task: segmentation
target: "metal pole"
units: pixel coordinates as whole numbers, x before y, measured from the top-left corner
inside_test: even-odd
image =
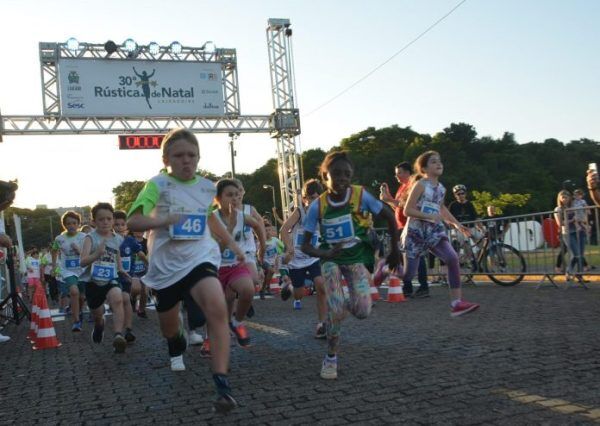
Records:
[[[239,133],[229,133],[230,139],[229,143],[230,147],[231,161],[231,175],[232,179],[235,178],[235,158],[236,154],[234,146],[234,142],[235,140],[239,135]]]

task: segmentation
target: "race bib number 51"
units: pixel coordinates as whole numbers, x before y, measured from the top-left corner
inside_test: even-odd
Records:
[[[204,235],[206,227],[206,215],[200,214],[182,214],[181,219],[178,223],[170,226],[170,234],[172,239],[179,240],[194,240],[199,239]]]
[[[323,235],[328,244],[333,244],[348,241],[353,239],[355,235],[351,215],[347,214],[333,219],[322,219]]]

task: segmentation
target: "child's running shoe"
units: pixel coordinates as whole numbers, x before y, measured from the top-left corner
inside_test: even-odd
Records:
[[[326,328],[325,323],[321,322],[319,323],[318,323],[316,328],[315,337],[317,339],[326,339]]]
[[[209,337],[205,338],[200,349],[200,356],[204,358],[211,358],[210,342],[208,338]]]
[[[451,309],[451,316],[453,317],[457,317],[466,314],[475,310],[479,308],[481,306],[478,304],[460,300],[459,302],[454,305]]]
[[[201,334],[196,332],[197,331],[193,330],[189,333],[189,341],[190,345],[201,345],[204,341],[204,340]]]
[[[220,414],[226,414],[238,406],[237,402],[230,393],[219,394],[219,395],[213,404],[213,411]]]
[[[385,271],[386,262],[385,259],[380,259],[377,264],[374,275],[373,280],[374,285],[378,287],[380,286],[387,276],[387,274]]]
[[[246,328],[244,324],[240,323],[234,327],[232,323],[230,323],[230,330],[234,333],[238,343],[242,348],[246,348],[250,346],[250,337]]]
[[[124,336],[127,343],[132,343],[136,340],[136,336],[133,334],[131,329],[129,328],[127,328]]]
[[[337,379],[337,359],[331,360],[326,356],[323,362],[322,367],[320,374],[320,377],[324,379]]]
[[[300,310],[302,309],[302,305],[300,300],[294,300],[293,305],[293,309],[296,310]]]
[[[82,321],[80,320],[75,322],[74,322],[72,326],[72,332],[81,332],[82,328]]]
[[[147,314],[145,310],[138,310],[137,312],[137,316],[141,318],[147,319],[148,318]]]
[[[100,344],[102,342],[104,334],[104,323],[100,326],[95,325],[92,331],[91,336],[93,342],[96,343]]]
[[[171,371],[177,372],[181,371],[185,371],[185,366],[183,360],[183,355],[178,355],[180,356],[171,357],[170,360],[170,367]]]
[[[126,340],[121,333],[115,333],[115,335],[113,339],[113,344],[114,352],[117,353],[124,353],[127,345],[127,341]]]
[[[287,283],[282,287],[280,295],[282,300],[282,301],[286,301],[291,297],[292,293],[291,288],[291,284]]]

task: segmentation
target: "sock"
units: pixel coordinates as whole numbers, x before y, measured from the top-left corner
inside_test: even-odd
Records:
[[[461,299],[456,299],[451,302],[451,307],[453,308],[457,306],[461,301]]]
[[[217,374],[213,374],[213,378],[217,392],[219,395],[223,395],[230,394],[231,390],[229,382],[227,376],[224,374],[215,373]]]
[[[231,322],[234,327],[236,327],[242,322],[237,320],[235,319],[237,318],[233,317]]]
[[[181,330],[180,330],[176,336],[167,340],[168,348],[170,357],[174,357],[182,355],[185,351],[187,346],[187,342]]]

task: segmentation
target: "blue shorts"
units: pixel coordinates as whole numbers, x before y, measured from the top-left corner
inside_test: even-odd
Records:
[[[313,281],[318,277],[322,275],[321,270],[320,263],[317,259],[315,262],[308,266],[304,268],[297,269],[289,268],[289,275],[292,282],[292,286],[295,288],[301,288],[305,286],[305,281],[307,278]]]
[[[70,288],[73,286],[77,286],[80,295],[83,296],[85,293],[85,283],[79,281],[78,276],[70,276],[59,282],[59,291],[61,297],[65,297],[70,295]]]

